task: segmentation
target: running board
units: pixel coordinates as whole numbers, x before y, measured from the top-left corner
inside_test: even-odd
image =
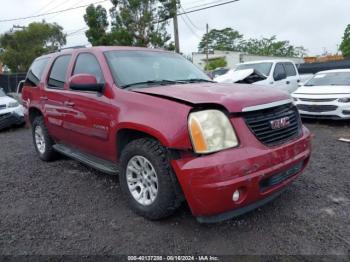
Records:
[[[56,144],[52,146],[56,151],[60,153],[78,161],[88,166],[107,174],[116,175],[119,173],[118,165],[112,162],[104,160],[100,158],[93,156],[89,154],[83,153],[76,149],[60,144]]]

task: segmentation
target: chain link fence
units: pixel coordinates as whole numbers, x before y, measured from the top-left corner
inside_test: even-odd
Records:
[[[25,79],[26,75],[26,73],[18,73],[14,74],[0,74],[0,88],[2,88],[5,92],[6,93],[16,92],[17,88],[19,82]]]

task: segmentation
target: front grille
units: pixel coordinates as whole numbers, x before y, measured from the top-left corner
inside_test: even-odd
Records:
[[[0,109],[5,109],[6,108],[6,104],[1,104],[0,107]]]
[[[329,112],[337,110],[338,107],[334,105],[308,105],[300,104],[296,107],[300,110],[308,112],[313,112],[317,113],[322,112]]]
[[[325,98],[321,99],[305,98],[299,98],[299,100],[306,102],[331,102],[337,100],[336,98],[327,98],[327,99]]]
[[[0,115],[0,120],[7,118],[9,116],[10,116],[11,113],[8,113]]]
[[[257,138],[259,140],[266,145],[271,146],[282,144],[295,138],[301,136],[301,122],[299,114],[297,108],[292,104],[288,104],[280,106],[246,113],[245,112],[244,117],[245,121],[250,129]],[[288,119],[289,124],[284,127],[273,129],[271,121],[278,120],[281,119]]]
[[[261,180],[260,184],[260,188],[261,192],[267,191],[270,188],[292,177],[301,171],[303,166],[303,162],[302,162],[295,165],[289,169],[281,172],[277,174],[271,176],[265,179]]]

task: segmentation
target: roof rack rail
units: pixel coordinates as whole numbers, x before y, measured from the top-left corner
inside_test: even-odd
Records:
[[[68,47],[58,49],[58,52],[65,51],[63,50],[75,49],[86,48],[86,46],[84,45],[80,45],[76,46]]]

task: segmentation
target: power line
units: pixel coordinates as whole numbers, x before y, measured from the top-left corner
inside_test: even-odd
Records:
[[[216,0],[218,1],[206,2],[208,3],[203,3],[203,1],[201,1],[202,3],[198,5],[194,5],[189,7],[186,7],[187,10],[196,9],[194,8],[199,8],[210,5],[217,4],[224,1],[225,0]]]
[[[35,13],[39,13],[46,9],[48,7],[53,3],[58,0],[54,0],[50,1],[48,4],[45,5],[41,8],[32,14],[34,15]]]
[[[70,30],[70,32],[66,31],[68,32],[66,32],[67,36],[71,35],[84,30],[89,29],[87,28],[89,27],[85,26],[79,29]]]
[[[182,19],[184,23],[196,37],[200,39],[199,35],[197,34],[187,22],[183,16],[181,16],[181,20]]]
[[[69,11],[86,7],[92,4],[98,4],[103,3],[108,1],[110,0],[104,0],[96,2],[90,4],[78,6],[77,7],[69,8],[61,10],[55,11],[52,12],[35,15],[24,17],[9,19],[4,19],[0,20],[0,23],[5,22],[9,22],[14,21],[23,20],[40,17],[43,16],[54,14],[61,13]]]
[[[58,4],[57,4],[52,7],[48,8],[45,12],[51,12],[55,10],[56,8],[61,7],[61,6],[66,4],[64,0],[63,1],[59,1]]]
[[[240,1],[241,0],[233,0],[225,2],[222,3],[209,6],[192,10],[187,11],[179,13],[177,13],[177,16],[180,16],[200,11],[217,7]],[[172,18],[173,17],[168,17],[168,18],[161,20],[160,20],[154,23],[161,23],[166,21]],[[1,19],[0,21],[1,23]]]
[[[70,7],[65,7],[68,9],[76,7],[76,6],[78,3],[81,4],[83,4],[81,3],[87,1],[85,0],[79,0],[75,2],[73,3],[75,4],[68,6]],[[50,17],[47,19],[45,19],[49,21],[52,20],[58,16],[60,16],[60,13],[59,13],[55,15],[51,17]],[[68,3],[69,5],[69,2],[65,2],[67,3],[61,4],[63,6],[67,4]],[[54,8],[53,8],[54,10],[57,6]],[[50,11],[52,10],[51,8]]]
[[[186,13],[185,16],[192,26],[196,29],[200,31],[202,31],[202,29],[195,25],[188,15]],[[182,11],[182,12],[186,12],[186,11],[180,4],[180,7]]]
[[[82,33],[86,33],[82,31],[89,29],[87,28],[89,27],[84,27],[82,28],[81,28],[70,33],[67,33],[66,37],[70,37],[74,35],[75,35]]]
[[[191,10],[181,13],[176,14],[179,16],[187,14],[196,12],[204,10],[209,9],[216,7],[225,5],[236,2],[241,1],[239,0],[233,0],[229,1],[213,5],[205,7],[192,10]]]

